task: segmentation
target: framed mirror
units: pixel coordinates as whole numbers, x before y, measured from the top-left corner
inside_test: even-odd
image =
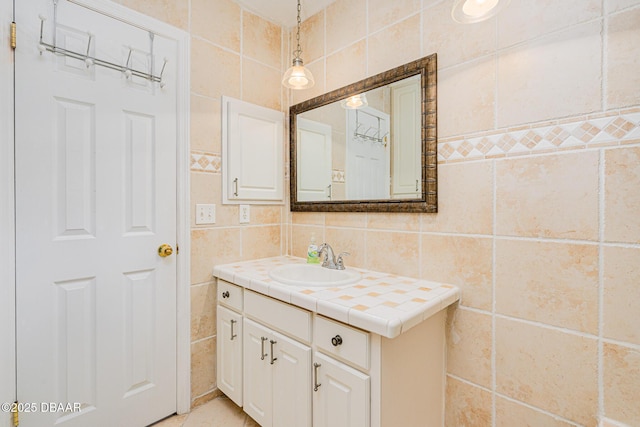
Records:
[[[290,107],[290,165],[291,211],[354,212],[437,212],[437,168],[436,53]]]

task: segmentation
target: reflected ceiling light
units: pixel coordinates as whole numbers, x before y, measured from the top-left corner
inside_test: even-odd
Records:
[[[366,97],[366,94],[363,93],[352,96],[340,101],[342,107],[346,109],[357,109],[362,108],[367,106],[368,104]]]
[[[304,67],[302,58],[300,56],[302,52],[300,45],[300,34],[301,16],[300,18],[301,7],[300,0],[297,1],[297,31],[296,35],[297,47],[293,53],[294,57],[292,62],[292,66],[285,73],[282,80],[283,85],[288,88],[297,90],[311,88],[315,82],[312,73]]]
[[[456,0],[452,10],[452,17],[456,22],[463,23],[474,23],[486,20],[496,15],[501,10],[505,8],[510,2],[510,0]]]

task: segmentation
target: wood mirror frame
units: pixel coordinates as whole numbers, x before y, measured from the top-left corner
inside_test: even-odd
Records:
[[[341,88],[297,104],[290,107],[290,203],[291,211],[332,212],[426,212],[433,213],[437,212],[437,70],[436,53],[430,55]],[[297,115],[340,100],[396,82],[415,75],[421,75],[421,131],[422,197],[414,199],[353,200],[319,201],[298,201],[297,182]]]

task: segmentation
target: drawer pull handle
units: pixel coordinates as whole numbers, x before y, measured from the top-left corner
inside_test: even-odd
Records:
[[[222,293],[222,297],[225,298],[225,299],[230,297],[230,295],[229,291],[225,291]]]
[[[339,335],[337,335],[331,339],[331,342],[334,347],[336,347],[342,344],[343,342],[343,340],[341,336]]]
[[[233,340],[236,336],[237,338],[237,334],[234,333],[234,324],[238,322],[235,320],[230,320],[230,324],[231,334],[230,340]]]
[[[314,392],[317,392],[319,387],[322,385],[319,383],[318,382],[318,368],[322,365],[316,362],[314,364]]]
[[[264,344],[264,343],[269,339],[265,337],[261,337],[261,360],[264,360],[267,355],[267,353],[265,353]]]
[[[277,358],[272,357],[274,356],[274,349],[273,347],[277,342],[278,341],[270,340],[271,348],[271,359],[270,363],[272,366],[277,359]]]

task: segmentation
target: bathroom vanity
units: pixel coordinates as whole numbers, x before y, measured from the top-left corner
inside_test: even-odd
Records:
[[[346,269],[358,277],[344,286],[327,286],[313,281],[314,270],[309,270],[309,285],[293,281],[286,285],[275,280],[270,272],[305,265],[303,258],[277,257],[252,261],[216,266],[213,273],[217,280],[217,384],[220,389],[263,427],[348,427],[442,426],[444,422],[445,334],[446,307],[459,300],[459,289],[455,286],[359,269]],[[309,268],[324,269],[318,265]]]

